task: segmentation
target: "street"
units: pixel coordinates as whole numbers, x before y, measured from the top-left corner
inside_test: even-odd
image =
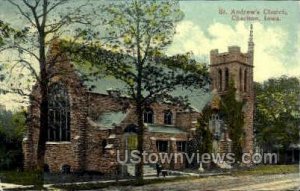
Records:
[[[300,173],[295,173],[293,174],[284,174],[256,176],[240,176],[236,177],[232,176],[216,176],[198,179],[194,179],[189,181],[185,181],[171,182],[157,184],[147,185],[139,187],[134,187],[130,186],[118,188],[119,187],[112,187],[102,190],[109,191],[129,191],[133,190],[140,191],[161,191],[165,190],[172,191],[182,191],[186,190],[190,191],[209,190],[227,191],[228,190],[300,190]]]

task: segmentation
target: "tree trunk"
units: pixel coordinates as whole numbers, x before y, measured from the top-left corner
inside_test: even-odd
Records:
[[[46,145],[46,134],[48,127],[48,79],[46,62],[45,43],[45,35],[43,31],[40,31],[39,41],[40,45],[39,49],[40,63],[40,93],[41,97],[40,108],[40,119],[39,136],[37,150],[37,161],[36,172],[38,177],[37,178],[36,186],[39,188],[42,188],[44,179],[43,175],[44,167],[44,161]]]
[[[141,104],[138,104],[136,109],[138,120],[138,129],[139,127],[138,134],[138,148],[139,154],[141,161],[136,166],[136,177],[139,182],[142,183],[143,179],[143,162],[142,158],[144,137],[144,128],[142,106]]]
[[[48,99],[47,88],[45,87],[41,87],[41,92],[42,98],[40,106],[40,126],[39,130],[40,130],[38,143],[37,154],[37,163],[36,172],[38,177],[37,178],[37,185],[35,186],[42,187],[43,187],[43,183],[44,177],[43,178],[44,164],[45,150],[46,134],[48,127]]]
[[[142,158],[144,137],[144,129],[143,116],[142,89],[143,68],[143,66],[140,45],[140,19],[139,14],[137,14],[136,27],[137,31],[136,38],[137,44],[136,42],[137,48],[137,60],[136,64],[137,74],[137,85],[136,108],[136,112],[138,120],[138,129],[139,127],[138,134],[138,148],[140,160],[140,163],[136,165],[136,176],[138,183],[143,184],[143,162]],[[135,6],[137,13],[139,13],[139,7],[137,3]]]

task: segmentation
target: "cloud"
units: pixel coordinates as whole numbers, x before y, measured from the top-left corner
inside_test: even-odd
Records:
[[[296,61],[296,65],[294,67],[290,68],[289,73],[294,76],[300,77],[300,59],[299,61],[300,55],[300,31],[299,29],[297,35],[297,40],[296,45],[297,43],[297,48],[295,53],[293,57],[293,59],[297,60]],[[300,3],[299,1],[299,5],[300,7]],[[300,25],[299,28],[300,29]]]
[[[239,22],[233,27],[229,25],[220,23],[213,23],[205,30],[199,26],[190,21],[183,21],[177,25],[177,32],[174,37],[172,46],[168,49],[167,53],[171,55],[178,53],[193,52],[196,58],[203,57],[207,58],[211,49],[219,49],[219,52],[226,52],[228,46],[235,45],[240,46],[243,52],[247,52],[247,47],[249,35],[249,25],[247,25],[243,22]],[[300,71],[291,70],[286,63],[284,63],[283,54],[288,38],[287,32],[280,27],[274,26],[264,26],[260,23],[253,23],[254,33],[254,41],[255,45],[254,62],[254,81],[262,81],[272,77],[277,77],[281,75],[299,75]]]

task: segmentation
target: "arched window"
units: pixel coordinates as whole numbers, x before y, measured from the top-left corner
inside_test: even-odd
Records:
[[[229,71],[227,67],[225,70],[225,90],[227,90],[229,86]]]
[[[248,84],[247,79],[247,69],[245,69],[244,74],[244,91],[247,92],[247,88]]]
[[[164,124],[172,125],[170,124],[172,124],[173,116],[172,112],[169,110],[168,110],[164,112]]]
[[[223,81],[222,76],[222,71],[220,68],[218,71],[218,87],[219,91],[222,91],[222,79]]]
[[[240,91],[243,91],[243,85],[242,78],[243,80],[242,74],[242,70],[240,67],[239,72],[239,81]]]
[[[67,164],[64,164],[61,168],[61,173],[65,174],[69,174],[71,171],[71,166]]]
[[[154,122],[154,118],[153,120],[154,117],[154,114],[152,109],[150,108],[146,108],[144,112],[144,123],[153,123]]]
[[[54,84],[49,87],[48,107],[49,109],[48,123],[47,140],[48,141],[70,141],[70,107],[67,89],[63,86],[60,84]]]

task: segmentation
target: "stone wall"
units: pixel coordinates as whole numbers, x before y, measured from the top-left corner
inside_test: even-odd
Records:
[[[88,92],[67,56],[63,54],[60,55],[59,47],[55,44],[50,49],[48,58],[49,66],[48,70],[52,76],[49,85],[56,83],[62,84],[67,88],[70,104],[70,129],[71,139],[67,142],[46,142],[45,164],[49,166],[51,172],[59,172],[63,165],[69,165],[72,171],[97,171],[105,173],[113,173],[118,166],[116,159],[117,150],[125,151],[125,142],[124,131],[127,126],[131,124],[136,124],[137,119],[135,107],[131,100],[125,97],[116,99],[113,95],[100,94]],[[156,145],[157,140],[168,140],[170,145],[170,152],[177,152],[176,147],[176,141],[188,141],[188,134],[192,132],[191,128],[195,128],[196,120],[199,115],[199,112],[189,111],[185,112],[177,105],[161,103],[154,103],[150,106],[154,112],[154,124],[164,125],[164,112],[170,110],[173,115],[173,121],[170,127],[177,127],[186,132],[181,134],[163,133],[157,133],[149,132],[147,128],[145,129],[144,140],[144,150],[148,152],[157,152]],[[30,104],[29,111],[30,118],[28,125],[26,137],[23,142],[24,162],[25,169],[31,169],[36,165],[37,159],[37,145],[39,137],[39,121],[40,117],[39,110],[39,104],[40,100],[39,93],[39,86],[38,84],[33,88],[32,95],[33,99]],[[107,128],[102,127],[94,122],[99,116],[105,112],[113,112],[116,111],[122,111],[128,113],[124,119],[120,124],[116,124],[111,127]],[[165,168],[180,169],[184,168],[185,164],[183,163],[174,164],[169,165],[165,164]],[[108,145],[113,145],[113,148],[104,148],[103,141]],[[124,151],[121,155],[124,159]]]
[[[177,113],[176,121],[176,125],[186,131],[190,131],[191,129],[196,128],[197,120],[200,116],[200,114],[199,112],[191,111],[182,111]]]
[[[145,136],[145,150],[149,153],[154,153],[159,154],[159,153],[156,146],[156,141],[168,141],[169,149],[168,148],[168,153],[160,153],[163,154],[170,154],[179,153],[179,151],[177,151],[177,147],[176,142],[178,141],[182,141],[187,142],[189,137],[189,135],[188,133],[184,134],[175,134],[177,135],[171,134],[151,133],[147,132]],[[180,157],[177,157],[177,163],[175,163],[174,158],[171,163],[166,163],[168,162],[163,163],[163,167],[166,169],[176,169],[176,170],[180,169],[184,169],[186,165],[186,161],[184,155],[182,161]]]
[[[101,113],[111,111],[125,111],[127,114],[122,123],[112,128],[105,130],[99,126],[88,125],[87,136],[87,170],[96,170],[105,173],[112,173],[117,167],[116,159],[117,150],[119,150],[120,161],[125,159],[125,136],[124,131],[127,126],[131,124],[136,124],[137,118],[134,105],[129,100],[123,99],[116,99],[108,95],[89,93],[89,113],[93,116],[99,116]],[[179,113],[180,109],[179,107],[175,105],[155,103],[149,106],[154,112],[154,124],[164,125],[164,112],[169,109],[173,114],[173,124],[169,127],[176,126],[187,132],[196,125],[191,122],[196,120],[197,116],[200,114],[196,112],[187,112]],[[157,133],[149,132],[147,128],[145,128],[144,137],[144,151],[148,153],[158,153],[156,146],[156,140],[167,140],[171,146],[169,152],[177,152],[176,141],[188,141],[188,133],[179,134]],[[185,168],[185,160],[183,163],[171,164],[164,164],[165,168],[180,169]],[[101,144],[103,140],[106,140],[108,144],[114,144],[114,149],[103,149]],[[113,136],[116,138],[110,139],[109,137]]]
[[[45,164],[49,164],[50,170],[59,171],[61,166],[66,164],[71,166],[71,171],[82,171],[85,167],[85,142],[86,137],[85,132],[87,121],[87,102],[86,89],[81,82],[80,78],[76,73],[73,66],[65,55],[56,55],[57,51],[55,46],[49,50],[48,64],[49,62],[48,68],[49,76],[52,76],[50,80],[49,86],[55,83],[59,83],[63,85],[67,88],[70,104],[70,116],[71,120],[70,124],[71,138],[70,142],[46,142]],[[39,121],[40,117],[39,106],[40,101],[39,90],[39,84],[36,84],[32,92],[32,98],[29,110],[30,119],[27,125],[27,132],[26,137],[23,142],[24,164],[25,169],[31,169],[36,165],[37,159],[37,145],[39,137]],[[53,62],[54,57],[56,62]]]

